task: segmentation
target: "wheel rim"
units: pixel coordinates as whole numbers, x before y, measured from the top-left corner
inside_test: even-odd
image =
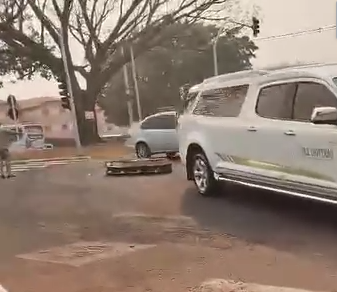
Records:
[[[142,158],[146,158],[147,156],[147,146],[144,144],[139,144],[137,148],[137,153],[138,157]]]
[[[195,161],[193,169],[194,179],[195,182],[200,192],[203,193],[205,192],[208,186],[208,168],[206,162],[201,159],[202,158],[197,158]]]

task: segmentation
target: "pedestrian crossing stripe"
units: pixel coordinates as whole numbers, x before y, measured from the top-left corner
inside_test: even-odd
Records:
[[[64,165],[69,164],[77,161],[69,161],[71,162],[67,161],[53,161],[51,162],[47,162],[44,164],[49,165]]]
[[[46,168],[46,165],[38,165],[22,166],[14,166],[16,165],[12,166],[12,171],[15,172],[19,172],[26,171],[30,169],[37,169]]]
[[[58,160],[40,161],[27,161],[27,163],[16,163],[14,160],[12,163],[12,172],[14,173],[23,172],[35,169],[41,169],[51,167],[51,166],[64,165],[70,164],[76,162],[80,162],[84,160],[82,159],[78,159],[66,160],[68,159],[63,160],[57,159]]]

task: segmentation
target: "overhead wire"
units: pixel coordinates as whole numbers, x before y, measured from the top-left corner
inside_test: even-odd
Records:
[[[274,40],[278,39],[289,38],[307,35],[310,34],[314,34],[332,30],[334,30],[336,29],[336,25],[330,25],[328,26],[320,27],[318,28],[305,30],[294,32],[271,36],[254,38],[254,41],[261,41]]]

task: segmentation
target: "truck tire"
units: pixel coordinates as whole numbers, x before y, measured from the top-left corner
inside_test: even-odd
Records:
[[[221,185],[214,177],[214,173],[204,153],[200,152],[194,154],[192,161],[192,170],[193,180],[197,188],[199,194],[206,197],[212,197],[217,196],[221,194]]]

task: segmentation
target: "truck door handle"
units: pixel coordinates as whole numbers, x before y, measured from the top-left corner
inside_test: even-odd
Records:
[[[255,132],[258,130],[253,126],[251,126],[247,128],[247,131],[251,132]]]
[[[297,134],[292,130],[287,130],[289,131],[285,131],[284,134],[288,136],[294,136]]]

